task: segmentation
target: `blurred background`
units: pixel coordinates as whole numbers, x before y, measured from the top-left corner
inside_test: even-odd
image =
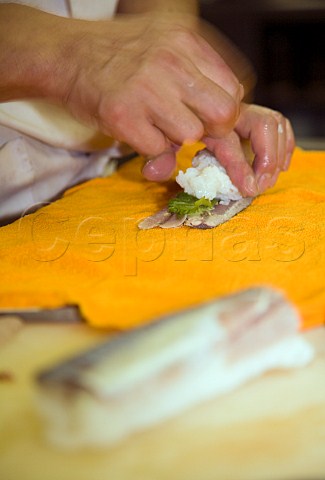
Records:
[[[200,0],[201,17],[215,26],[236,44],[252,63],[257,75],[257,82],[254,93],[254,102],[279,110],[287,116],[292,122],[299,145],[305,148],[325,149],[325,0]]]

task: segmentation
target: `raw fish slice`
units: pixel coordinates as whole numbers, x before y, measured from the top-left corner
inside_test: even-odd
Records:
[[[231,201],[228,205],[224,205],[220,204],[216,205],[210,214],[192,216],[188,216],[184,223],[185,225],[190,226],[194,228],[206,229],[213,228],[229,220],[240,212],[246,208],[251,204],[253,199],[250,197],[240,199],[236,201]]]
[[[162,228],[173,228],[181,226],[187,218],[186,215],[182,216],[178,216],[167,211],[167,209],[164,209],[145,219],[139,223],[139,228],[144,230],[154,228],[158,226]]]
[[[225,222],[250,205],[253,199],[251,197],[243,198],[231,181],[225,169],[220,164],[212,153],[205,149],[198,152],[194,157],[192,161],[192,167],[181,173],[180,171],[176,179],[181,186],[185,187],[185,194],[192,195],[198,199],[203,197],[213,201],[213,194],[218,202],[213,209],[196,214],[189,214],[181,215],[173,214],[166,208],[147,218],[142,221],[138,225],[140,229],[149,229],[157,227],[166,228],[174,228],[184,225],[194,228],[203,229],[213,228]],[[211,176],[216,180],[211,183]]]
[[[187,215],[179,216],[172,214],[166,209],[164,209],[145,219],[138,225],[140,229],[149,229],[157,227],[166,228],[175,228],[184,225],[194,228],[203,229],[213,228],[227,221],[250,205],[253,199],[249,197],[235,201],[231,201],[228,205],[217,204],[211,212],[198,215]]]
[[[253,288],[159,319],[154,322],[114,337],[97,347],[41,373],[36,380],[40,388],[39,407],[46,421],[48,437],[58,446],[71,448],[114,444],[135,433],[158,424],[201,402],[234,390],[242,384],[266,371],[276,368],[295,368],[308,364],[313,357],[313,349],[299,334],[299,317],[297,311],[279,292],[269,288]]]

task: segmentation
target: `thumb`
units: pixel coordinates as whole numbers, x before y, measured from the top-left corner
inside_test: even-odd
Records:
[[[142,170],[142,174],[147,180],[159,182],[165,181],[169,179],[175,169],[176,165],[176,155],[174,149],[171,149],[158,155],[159,156],[152,157],[147,161]]]

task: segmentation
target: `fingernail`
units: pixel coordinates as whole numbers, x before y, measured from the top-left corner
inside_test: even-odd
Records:
[[[155,179],[156,176],[157,178],[160,174],[160,169],[158,168],[157,167],[155,163],[156,158],[154,157],[148,158],[150,157],[148,157],[146,162],[142,169],[142,174],[147,178],[151,180]]]
[[[247,192],[250,196],[254,196],[257,195],[258,191],[258,189],[256,181],[254,176],[252,175],[248,175],[245,179],[244,185],[246,193]]]
[[[269,185],[270,188],[274,186],[276,183],[281,170],[278,168],[277,167],[275,174],[273,175]]]
[[[145,163],[143,167],[144,168],[149,167],[153,162],[155,158],[156,157],[152,157],[146,156],[148,157],[144,157],[145,161]]]
[[[267,174],[263,174],[258,180],[258,184],[259,192],[261,193],[270,187],[272,179],[272,175],[268,173]]]
[[[240,92],[240,101],[244,98],[245,94],[244,87],[242,84],[239,84]]]
[[[166,155],[170,154],[172,152],[166,152],[155,157],[148,157],[146,162],[142,169],[142,173],[145,178],[151,181],[164,181],[168,180],[174,171],[175,165],[172,163],[164,161],[166,159]]]
[[[291,153],[288,153],[286,157],[285,161],[283,165],[283,170],[288,170],[288,168],[289,168],[292,155]]]

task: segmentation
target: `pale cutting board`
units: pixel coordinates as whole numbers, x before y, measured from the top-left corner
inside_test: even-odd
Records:
[[[76,325],[55,326],[36,325],[25,327],[10,341],[0,347],[0,371],[6,371],[12,374],[12,379],[3,380],[0,384],[0,480],[227,480],[325,479],[325,328],[305,333],[306,338],[316,346],[317,357],[309,367],[300,370],[270,373],[246,385],[234,393],[201,405],[162,425],[137,435],[114,448],[96,451],[70,452],[57,451],[45,443],[42,428],[34,406],[35,391],[33,377],[36,371],[67,355],[98,341],[103,335],[84,326]]]

